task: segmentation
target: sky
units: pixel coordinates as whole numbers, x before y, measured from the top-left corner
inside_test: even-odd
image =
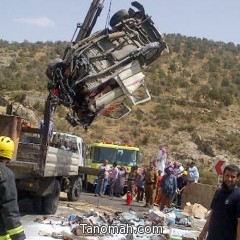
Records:
[[[232,42],[236,44],[240,44],[240,0],[164,0],[138,0],[144,7],[147,14],[150,15],[161,33],[166,34],[180,34],[189,37],[205,38],[209,40],[225,42],[225,43]],[[77,23],[82,23],[84,19],[92,0],[1,0],[0,3],[1,12],[0,17],[0,39],[10,42],[21,42],[26,41],[30,42],[63,41],[70,41],[76,28]],[[105,28],[107,21],[107,14],[110,10],[111,17],[117,11],[121,9],[128,9],[131,5],[132,0],[105,0],[103,10],[93,31],[96,31]]]

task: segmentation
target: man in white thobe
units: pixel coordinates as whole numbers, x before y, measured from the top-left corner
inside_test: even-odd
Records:
[[[164,173],[164,172],[167,156],[167,151],[165,147],[160,147],[157,155],[156,164],[157,171],[161,170],[162,172],[162,176]]]

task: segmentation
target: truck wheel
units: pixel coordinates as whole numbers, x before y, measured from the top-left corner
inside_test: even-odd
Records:
[[[43,214],[42,203],[42,198],[44,197],[38,196],[34,196],[33,199],[33,208],[35,213],[39,214]]]
[[[81,179],[77,179],[79,180],[75,180],[72,184],[70,188],[70,190],[67,194],[69,202],[70,201],[77,201],[79,200],[82,189],[82,183]]]
[[[113,29],[113,27],[124,19],[130,18],[129,17],[129,15],[127,10],[123,9],[118,11],[112,16],[112,18],[110,20],[110,25]]]
[[[58,180],[56,180],[54,186],[52,193],[52,194],[42,198],[42,209],[44,214],[55,214],[55,213],[57,210],[59,202],[59,198],[60,192],[61,191],[60,184]]]

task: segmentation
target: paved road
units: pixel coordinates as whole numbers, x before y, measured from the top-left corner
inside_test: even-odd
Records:
[[[131,206],[126,206],[126,202],[124,199],[115,197],[111,199],[106,195],[102,197],[95,197],[93,193],[89,193],[83,192],[78,202],[68,202],[67,199],[66,194],[61,194],[59,206],[57,212],[52,216],[46,216],[53,220],[54,218],[53,222],[61,219],[61,217],[68,217],[72,214],[79,214],[87,212],[92,208],[100,212],[105,212],[112,213],[116,211],[120,211],[124,212],[129,210],[129,208],[139,213],[147,212],[150,209],[143,207],[144,203],[138,203],[135,200]],[[39,232],[43,231],[46,232],[52,233],[53,231],[58,232],[64,231],[70,233],[69,225],[65,227],[53,224],[43,224],[35,222],[36,218],[43,218],[43,215],[35,215],[32,205],[32,201],[28,199],[24,199],[19,204],[22,215],[22,221],[26,234],[28,240],[39,240],[54,239],[50,237],[39,236]]]
[[[86,207],[95,208],[100,208],[102,207],[111,209],[117,211],[128,211],[130,208],[135,211],[140,212],[144,212],[148,211],[148,208],[143,207],[145,203],[143,202],[139,202],[133,201],[130,207],[126,205],[126,200],[120,197],[113,197],[113,199],[109,198],[108,194],[103,196],[104,197],[95,197],[93,193],[83,192],[82,193],[78,202],[68,202],[67,197],[65,193],[61,193],[60,198],[60,205],[67,206],[87,206],[84,208],[86,211]],[[35,215],[34,211],[32,207],[32,201],[26,199],[20,202],[20,211],[21,211],[23,215]]]
[[[115,197],[112,199],[109,198],[109,196],[105,195],[102,197],[95,197],[94,194],[90,193],[83,192],[81,196],[79,201],[81,202],[85,202],[90,203],[97,207],[99,206],[101,207],[102,206],[111,208],[117,211],[128,211],[129,209],[130,208],[135,211],[140,212],[144,212],[148,211],[148,208],[143,207],[145,203],[146,202],[139,202],[133,201],[131,206],[127,206],[126,204],[126,200],[123,199],[119,197]]]

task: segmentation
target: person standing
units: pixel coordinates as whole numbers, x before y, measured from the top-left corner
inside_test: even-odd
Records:
[[[172,206],[171,205],[177,189],[177,181],[176,177],[173,173],[173,168],[171,167],[169,167],[165,169],[165,173],[166,173],[163,177],[160,186],[163,196],[162,194],[162,198],[160,210],[163,210],[165,205],[167,205],[167,201],[168,203],[168,207]]]
[[[145,192],[145,198],[146,202],[145,207],[149,207],[153,206],[155,197],[155,192],[157,181],[157,177],[158,179],[157,173],[152,164],[151,164],[149,168],[145,171],[145,188],[144,186]]]
[[[117,164],[118,163],[114,162],[112,167],[109,171],[109,179],[110,191],[110,195],[109,193],[110,198],[113,198],[114,192],[114,188],[116,183],[118,179],[119,170],[118,169]]]
[[[184,171],[184,166],[183,168],[182,163],[175,161],[174,164],[174,174],[177,178],[181,176],[183,171]]]
[[[211,204],[211,211],[209,216],[200,234],[198,239],[201,240],[207,239],[208,240],[240,240],[240,188],[236,185],[240,178],[240,170],[238,166],[230,164],[225,167],[223,173],[223,181],[220,189],[216,191]]]
[[[177,177],[177,193],[176,198],[177,204],[177,208],[181,208],[182,202],[182,198],[183,192],[187,185],[187,175],[188,175],[187,171],[183,171],[179,177]]]
[[[162,177],[162,172],[163,171],[159,170],[158,171],[157,185],[156,190],[155,205],[158,205],[156,206],[160,205],[162,197],[162,193],[160,187],[163,175]]]
[[[105,194],[106,189],[108,182],[109,173],[107,172],[111,169],[110,168],[108,164],[108,160],[105,159],[102,164],[101,164],[99,168],[100,170],[99,175],[98,173],[98,177],[97,184],[95,190],[95,194],[94,194],[95,196],[99,195],[100,196]]]
[[[132,166],[129,173],[128,172],[127,186],[129,193],[130,191],[133,197],[135,196],[136,180],[138,168],[137,166]]]
[[[167,155],[167,151],[165,147],[160,147],[158,152],[157,154],[156,163],[156,167],[157,171],[159,170],[163,171],[161,172],[164,173],[165,165],[166,165]]]
[[[126,180],[127,171],[126,168],[122,165],[120,165],[118,169],[119,169],[118,179],[115,185],[114,190],[115,194],[119,197],[123,195],[124,193],[124,188]]]
[[[137,202],[142,202],[144,197],[144,193],[145,177],[145,169],[141,169],[137,175],[136,181],[137,191],[137,196],[136,198]]]
[[[199,173],[198,169],[195,164],[194,162],[190,162],[192,163],[188,163],[187,166],[188,176],[188,180],[189,182],[193,182],[198,183],[199,177]]]
[[[23,227],[20,220],[21,216],[19,212],[19,208],[17,200],[17,193],[15,181],[15,177],[13,173],[6,165],[12,158],[14,151],[14,141],[10,138],[5,136],[1,136],[0,139],[0,239],[7,240],[21,240],[26,239]]]

